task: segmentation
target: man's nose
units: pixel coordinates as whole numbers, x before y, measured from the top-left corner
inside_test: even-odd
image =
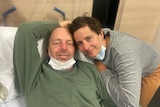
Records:
[[[62,49],[67,49],[67,44],[66,43],[62,43],[61,46]]]

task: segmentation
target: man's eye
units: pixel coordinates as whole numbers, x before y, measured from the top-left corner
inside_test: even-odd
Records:
[[[60,42],[56,41],[52,43],[54,44],[57,45],[55,44],[60,44]]]

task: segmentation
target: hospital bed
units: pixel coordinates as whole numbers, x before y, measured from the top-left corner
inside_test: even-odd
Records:
[[[13,52],[13,47],[14,39],[17,29],[17,27],[14,27],[0,26],[0,107],[26,107],[25,102],[25,98],[17,93],[14,83],[14,79],[13,62],[13,56],[12,58]],[[159,27],[156,34],[154,39],[152,43],[156,48],[160,50],[160,43],[159,45],[160,37],[160,27]],[[92,63],[89,59],[86,59],[86,58],[82,53],[78,52],[77,56],[80,60],[87,61],[91,62]],[[38,49],[41,56],[41,47],[43,39],[38,42]]]

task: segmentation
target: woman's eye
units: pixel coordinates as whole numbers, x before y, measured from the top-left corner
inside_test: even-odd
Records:
[[[89,41],[93,38],[91,37],[87,37],[86,40]]]
[[[78,46],[78,47],[82,45],[82,42],[79,42],[75,44]]]

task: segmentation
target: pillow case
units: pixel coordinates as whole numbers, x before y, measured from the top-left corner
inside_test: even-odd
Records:
[[[10,27],[0,26],[0,82],[1,86],[0,91],[0,102],[7,102],[14,98],[18,96],[18,94],[15,88],[14,84],[14,80],[13,63],[13,56],[12,58],[13,52],[13,45],[15,34],[17,30],[17,27]]]

